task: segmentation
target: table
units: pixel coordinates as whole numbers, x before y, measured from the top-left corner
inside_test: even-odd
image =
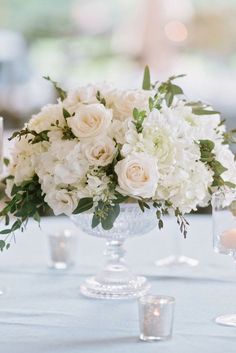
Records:
[[[139,341],[137,301],[109,301],[84,298],[79,292],[79,286],[86,276],[95,273],[101,266],[103,258],[104,241],[84,234],[76,229],[67,217],[42,219],[42,232],[35,223],[31,222],[26,232],[16,234],[16,244],[12,244],[11,249],[0,254],[0,285],[5,287],[5,293],[0,298],[0,353],[90,353],[94,352],[109,353],[218,353],[236,353],[236,328],[217,326],[212,319],[220,314],[236,312],[236,275],[232,258],[216,254],[212,250],[212,233],[210,216],[193,215],[188,218],[191,225],[187,239],[181,241],[186,255],[193,256],[200,260],[200,265],[195,268],[155,268],[154,261],[169,253],[173,237],[180,237],[173,218],[165,218],[165,227],[163,231],[156,230],[145,236],[127,240],[127,261],[137,273],[146,275],[151,283],[153,293],[172,295],[176,298],[176,306],[173,339],[167,342],[145,343]],[[52,270],[47,267],[48,259],[46,233],[63,228],[73,228],[78,234],[77,265],[67,271]]]

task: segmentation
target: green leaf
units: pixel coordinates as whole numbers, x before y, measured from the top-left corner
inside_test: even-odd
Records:
[[[173,102],[174,96],[174,95],[170,90],[165,96],[166,103],[169,108]]]
[[[92,208],[93,206],[93,198],[89,198],[88,197],[84,198],[80,199],[80,200],[77,207],[74,211],[73,214],[78,214],[86,211]]]
[[[178,86],[174,84],[171,84],[171,90],[174,95],[180,95],[184,93],[181,87]]]
[[[98,101],[106,107],[106,101],[104,97],[102,97],[100,91],[98,90],[96,94],[96,97]]]
[[[49,76],[43,76],[44,79],[47,80],[52,83],[59,97],[60,99],[61,97],[62,102],[67,96],[67,95],[66,91],[61,88],[57,82],[52,80]]]
[[[236,129],[233,129],[229,131],[224,133],[224,144],[236,144]]]
[[[145,66],[143,78],[142,88],[145,90],[150,90],[151,88],[151,82],[150,75],[150,71],[148,66]]]
[[[2,252],[6,244],[5,241],[1,240],[0,241],[0,249]]]
[[[13,231],[10,229],[5,229],[1,231],[0,230],[0,234],[4,235],[9,234]]]
[[[108,210],[106,218],[103,218],[102,217],[101,222],[103,229],[108,230],[112,229],[114,223],[116,219],[119,215],[120,211],[120,207],[119,204],[115,204],[114,206],[110,206]]]
[[[71,117],[71,115],[64,107],[63,109],[63,115],[66,120],[68,118]]]
[[[224,167],[219,161],[215,160],[213,162],[212,160],[211,166],[215,174],[215,176],[219,176],[225,172],[226,170],[227,172],[227,168]]]
[[[164,227],[164,224],[162,220],[160,219],[158,223],[158,226],[160,230]]]
[[[101,221],[99,217],[98,218],[96,214],[94,214],[92,220],[92,228],[93,228],[97,227],[100,223],[100,221]]]
[[[217,111],[204,109],[205,108],[193,108],[192,111],[193,114],[198,115],[212,115],[221,114]]]
[[[115,203],[122,203],[128,199],[129,197],[130,196],[125,196],[119,193],[120,192],[115,192],[115,197],[117,198],[112,201]]]
[[[177,79],[180,78],[186,77],[186,74],[180,74],[178,75],[174,75],[169,78],[169,81],[172,81]]]
[[[133,116],[134,120],[133,122],[135,126],[138,133],[141,133],[143,129],[143,122],[147,115],[146,111],[140,111],[136,108],[134,108],[133,111]]]
[[[161,217],[161,211],[157,210],[156,212],[156,216],[160,221]]]
[[[33,219],[39,223],[40,223],[40,216],[38,212],[39,211],[36,211],[33,216]]]
[[[10,162],[11,161],[7,158],[3,158],[3,162],[5,166],[8,166]]]
[[[229,187],[232,188],[236,188],[236,184],[233,183],[229,181],[225,181],[225,183],[224,184]]]
[[[214,150],[215,144],[213,141],[205,139],[206,140],[199,140],[200,146],[200,148],[206,151],[211,152],[212,152],[213,148]]]

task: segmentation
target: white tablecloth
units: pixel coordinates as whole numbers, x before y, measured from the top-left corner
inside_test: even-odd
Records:
[[[17,233],[16,244],[12,244],[11,249],[0,254],[0,286],[5,288],[5,293],[0,298],[0,353],[72,353],[76,352],[127,353],[150,353],[155,352],[164,353],[236,353],[236,329],[216,325],[212,320],[219,314],[236,312],[236,275],[232,258],[216,254],[212,250],[212,233],[210,216],[189,216],[191,225],[187,240],[181,240],[184,254],[200,259],[200,265],[195,268],[157,268],[154,264],[155,260],[170,253],[174,237],[180,237],[174,218],[165,219],[166,226],[162,232],[156,230],[145,236],[127,240],[127,261],[134,271],[147,276],[152,286],[152,292],[174,296],[176,300],[176,306],[173,339],[167,342],[145,343],[139,341],[137,301],[111,301],[87,299],[80,295],[79,286],[86,276],[97,272],[103,262],[104,241],[83,234],[66,218],[45,218],[42,222],[42,231],[32,222],[25,233]],[[48,251],[46,234],[63,228],[73,228],[78,235],[77,265],[67,271],[56,271],[48,268]]]

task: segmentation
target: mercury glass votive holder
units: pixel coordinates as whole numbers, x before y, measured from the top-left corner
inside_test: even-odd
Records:
[[[50,256],[50,267],[56,269],[61,270],[71,267],[74,263],[76,252],[76,238],[75,234],[71,231],[67,229],[61,231],[49,234],[48,235],[49,248]]]
[[[143,341],[156,341],[167,340],[171,338],[172,334],[174,313],[175,299],[169,296],[153,295],[147,295],[139,298],[139,313],[140,335],[140,339]]]

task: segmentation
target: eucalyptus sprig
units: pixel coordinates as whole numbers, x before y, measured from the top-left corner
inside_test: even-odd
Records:
[[[49,76],[43,76],[44,79],[52,83],[57,93],[59,98],[63,101],[67,96],[67,92],[63,89],[61,88],[57,82],[52,80]]]
[[[164,99],[165,100],[168,107],[170,107],[172,104],[175,96],[178,95],[183,95],[184,93],[181,87],[173,83],[173,81],[179,78],[181,78],[185,76],[184,74],[180,74],[182,75],[172,76],[165,82],[163,82],[159,85],[158,90],[158,92],[163,95]]]
[[[101,92],[98,90],[96,93],[96,99],[102,104],[106,107],[106,102],[105,98],[101,96]]]
[[[223,137],[224,135],[224,144],[236,144],[236,129],[233,129],[225,133],[224,133]]]
[[[73,117],[75,115],[73,112],[72,116],[64,107],[63,110],[63,116],[65,120],[65,125],[63,126],[61,126],[59,120],[56,120],[56,122],[51,124],[52,127],[57,127],[59,131],[60,129],[62,133],[62,140],[72,140],[76,138],[76,137],[73,133],[71,128],[69,126],[67,122],[67,120],[69,117]]]
[[[134,121],[133,122],[135,126],[138,133],[141,133],[143,129],[143,124],[144,120],[147,116],[147,112],[145,111],[140,111],[136,108],[134,108],[133,111],[133,117]]]
[[[0,217],[5,221],[5,226],[9,226],[11,222],[11,218],[13,218],[13,224],[9,227],[1,231],[0,232],[1,235],[5,235],[8,237],[4,240],[1,240],[0,245],[0,249],[8,248],[11,244],[7,240],[9,235],[13,234],[16,230],[20,229],[23,231],[30,217],[39,222],[40,222],[40,213],[50,209],[44,200],[44,194],[42,193],[40,184],[37,176],[35,175],[32,179],[25,181],[19,185],[13,185],[11,193],[11,199],[8,201],[6,201],[6,205],[0,212]]]
[[[200,101],[196,101],[198,102],[189,102],[185,104],[187,106],[192,108],[192,113],[196,115],[213,115],[220,114],[220,112],[210,109],[209,110],[210,106]]]
[[[214,142],[210,140],[200,140],[199,143],[200,150],[201,156],[201,161],[209,166],[210,169],[214,172],[213,179],[214,180],[212,186],[215,187],[227,186],[230,187],[235,188],[236,186],[235,184],[229,181],[224,181],[224,180],[221,176],[227,169],[217,160],[215,155],[213,151],[215,146]]]
[[[49,140],[48,134],[49,130],[44,130],[38,133],[34,130],[31,130],[27,127],[19,131],[14,132],[10,138],[7,140],[11,141],[13,139],[18,138],[19,140],[23,137],[26,136],[31,135],[33,136],[28,139],[28,142],[32,144],[37,144],[35,143],[46,141],[48,142]]]
[[[178,226],[179,224],[180,231],[183,235],[185,239],[187,236],[187,229],[189,225],[188,221],[186,219],[182,213],[180,212],[178,208],[175,210],[175,214],[177,221]]]

